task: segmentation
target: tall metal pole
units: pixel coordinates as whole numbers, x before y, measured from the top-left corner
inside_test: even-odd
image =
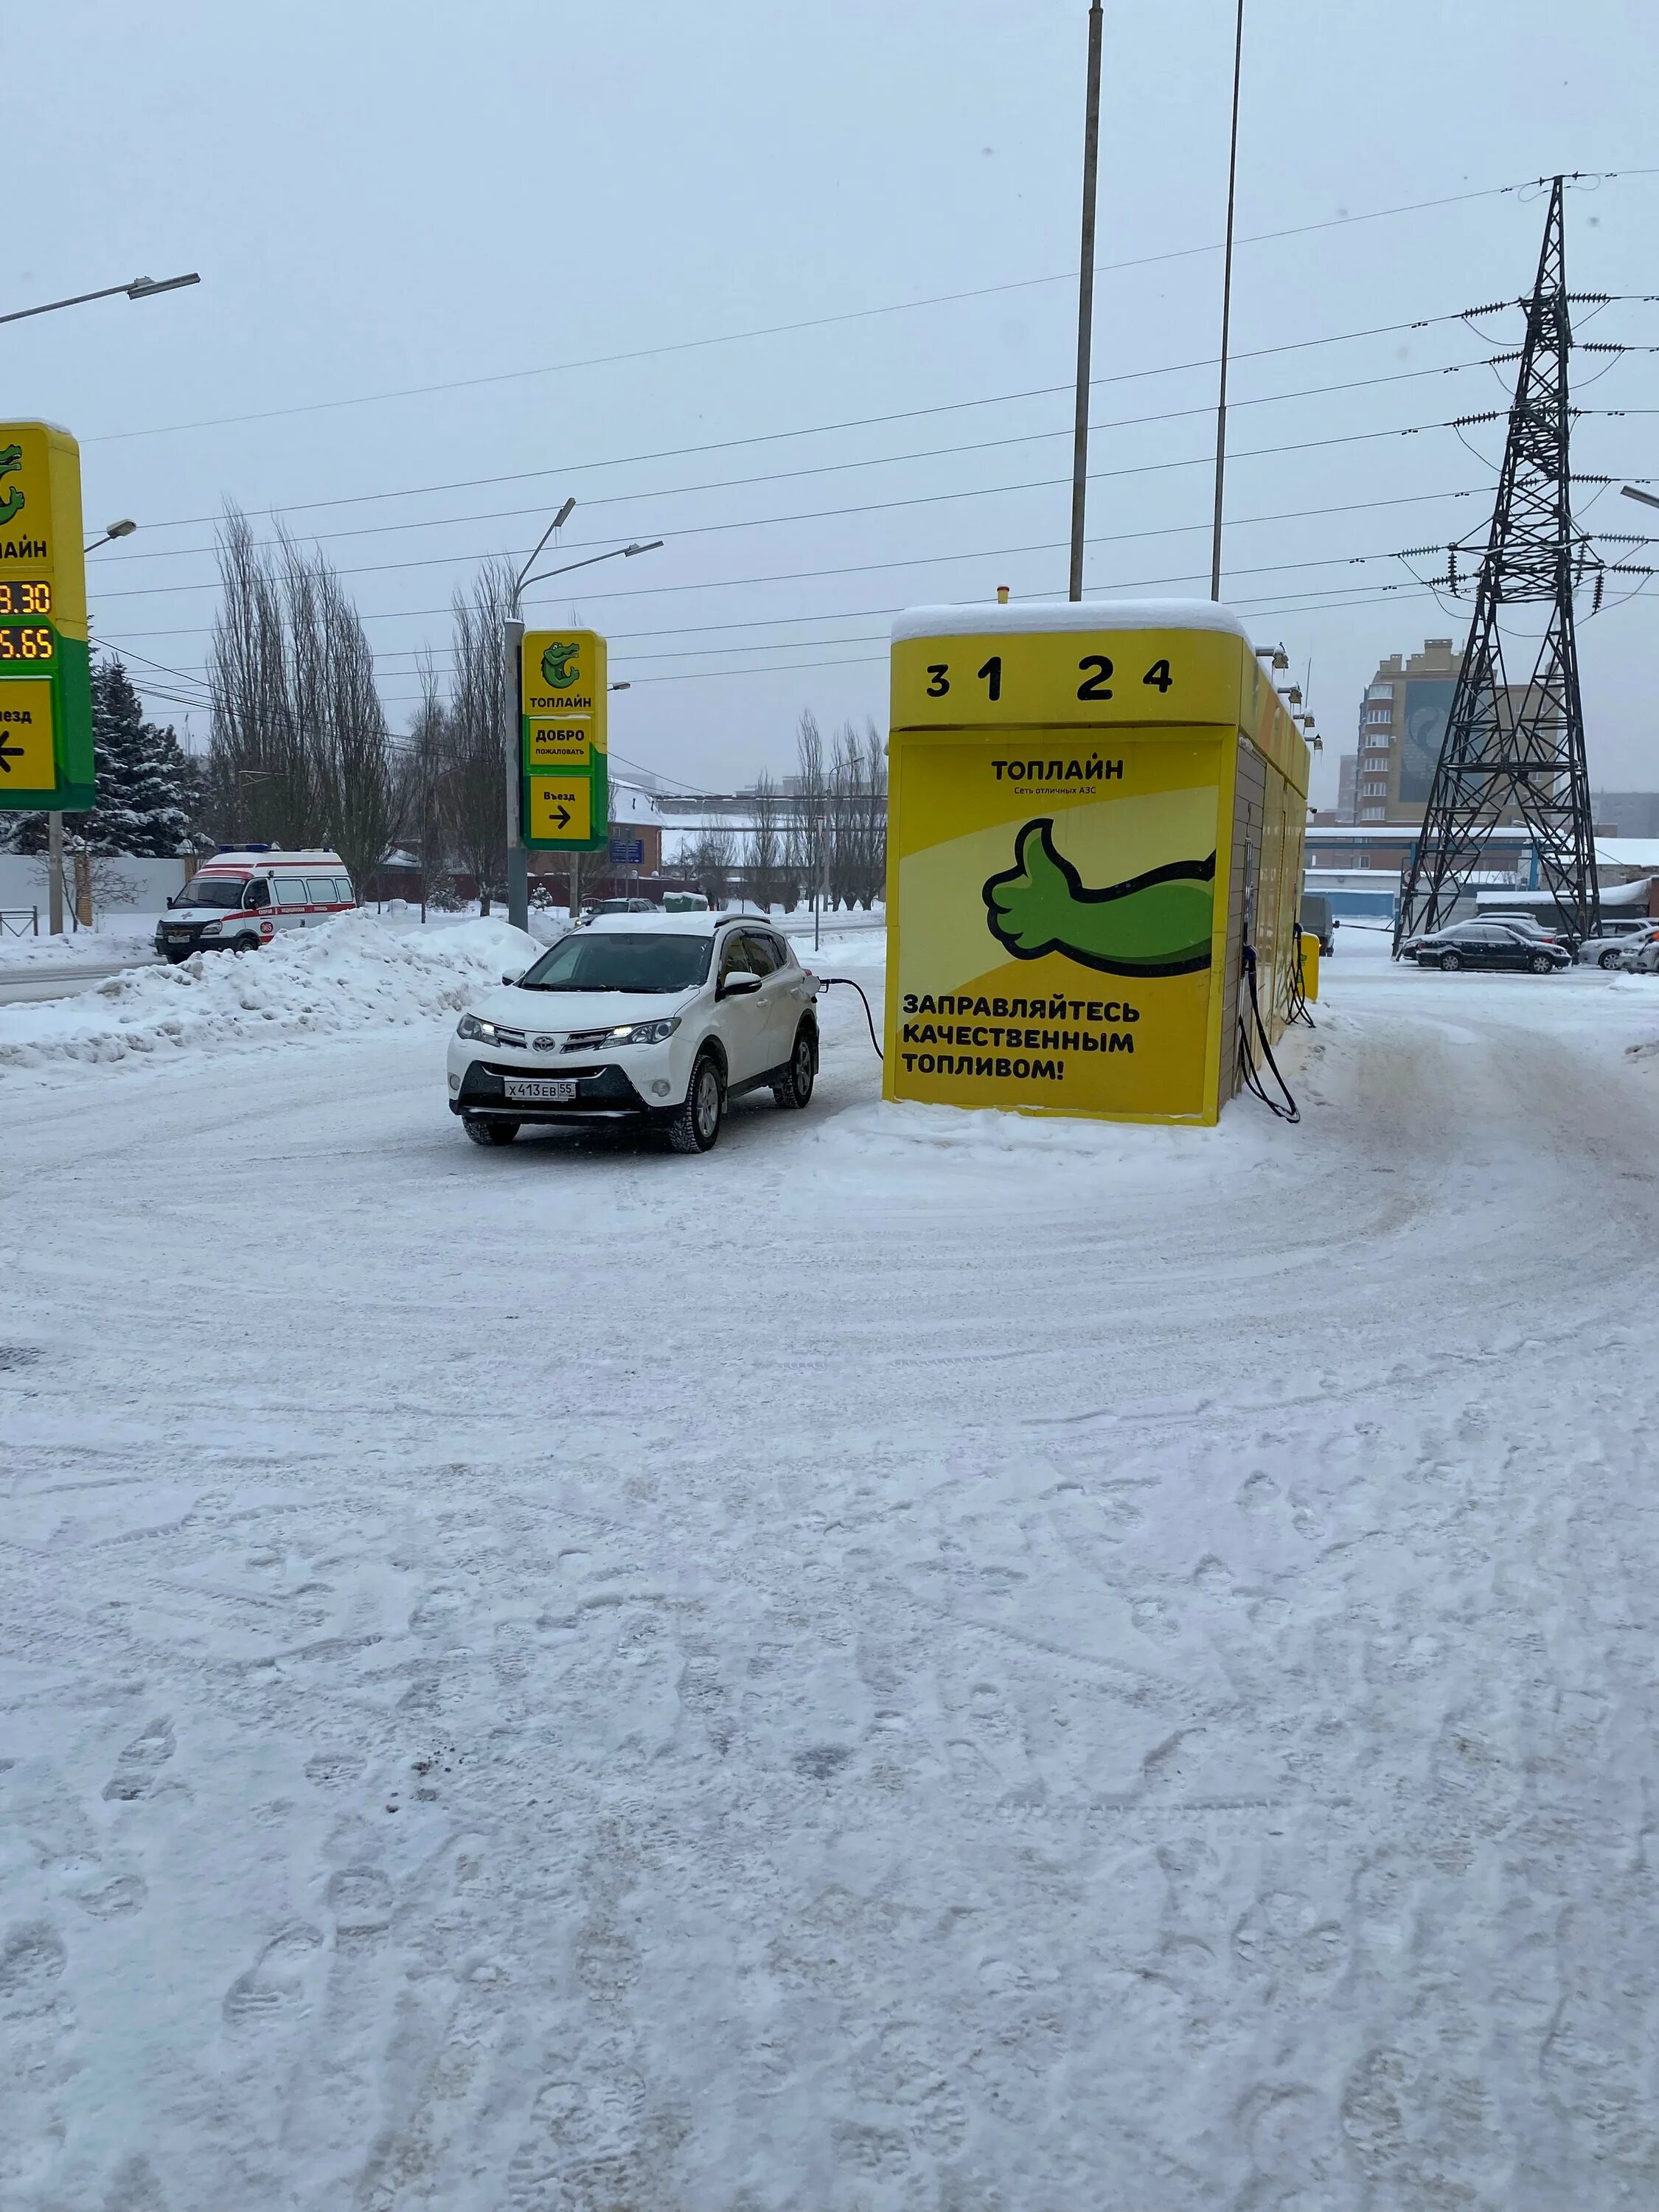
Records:
[[[1073,462],[1068,599],[1075,602],[1082,598],[1087,468],[1101,58],[1103,20],[1102,0],[1090,0],[1085,157],[1083,180]]]
[[[514,927],[527,930],[528,909],[527,857],[524,844],[520,814],[521,680],[521,651],[525,624],[516,616],[504,623],[502,638],[502,735],[506,791],[507,919]]]
[[[64,935],[64,818],[62,811],[48,812],[49,930],[52,936]]]
[[[1211,577],[1211,596],[1213,602],[1220,599],[1226,420],[1226,402],[1230,345],[1231,300],[1235,224],[1237,169],[1244,0],[1237,0],[1231,127],[1228,191],[1225,233]]]

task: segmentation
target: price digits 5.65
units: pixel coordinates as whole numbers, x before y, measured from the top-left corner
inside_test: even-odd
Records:
[[[1113,660],[1104,654],[1095,653],[1081,656],[1076,665],[1080,679],[1075,695],[1081,702],[1103,702],[1114,698],[1113,679],[1116,672]],[[975,672],[974,679],[984,684],[986,699],[992,703],[1000,702],[1003,696],[1003,657],[999,654],[991,656]],[[1139,684],[1164,694],[1170,690],[1174,681],[1167,658],[1159,658],[1139,677]],[[950,663],[928,664],[926,695],[933,699],[946,696],[952,688]]]
[[[0,664],[21,662],[46,662],[52,659],[55,653],[55,633],[47,626],[12,625],[0,629]]]

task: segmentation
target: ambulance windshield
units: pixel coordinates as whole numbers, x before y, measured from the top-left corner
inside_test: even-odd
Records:
[[[240,905],[244,886],[240,879],[198,876],[171,902],[179,906],[198,906],[231,908]]]

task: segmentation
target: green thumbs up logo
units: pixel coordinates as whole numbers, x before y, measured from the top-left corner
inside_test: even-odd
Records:
[[[1172,975],[1200,970],[1210,965],[1216,858],[1171,863],[1102,889],[1085,889],[1075,867],[1054,849],[1051,818],[1027,822],[1017,835],[1015,867],[989,878],[982,887],[990,931],[1016,958],[1034,959],[1054,951],[1097,971],[1122,975]]]
[[[7,487],[3,499],[0,499],[0,526],[8,525],[26,504],[25,494],[15,485]],[[14,442],[0,450],[0,477],[18,473],[21,466],[21,447]]]

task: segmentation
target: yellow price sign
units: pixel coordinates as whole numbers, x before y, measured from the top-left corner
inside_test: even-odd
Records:
[[[52,684],[46,678],[0,679],[0,794],[8,786],[21,791],[52,786],[55,780],[52,731]]]
[[[528,779],[530,805],[529,833],[532,837],[574,842],[586,840],[591,836],[591,784],[586,777],[536,775]]]
[[[593,736],[591,725],[585,721],[543,722],[530,719],[526,723],[526,765],[533,771],[588,769],[592,762]]]

